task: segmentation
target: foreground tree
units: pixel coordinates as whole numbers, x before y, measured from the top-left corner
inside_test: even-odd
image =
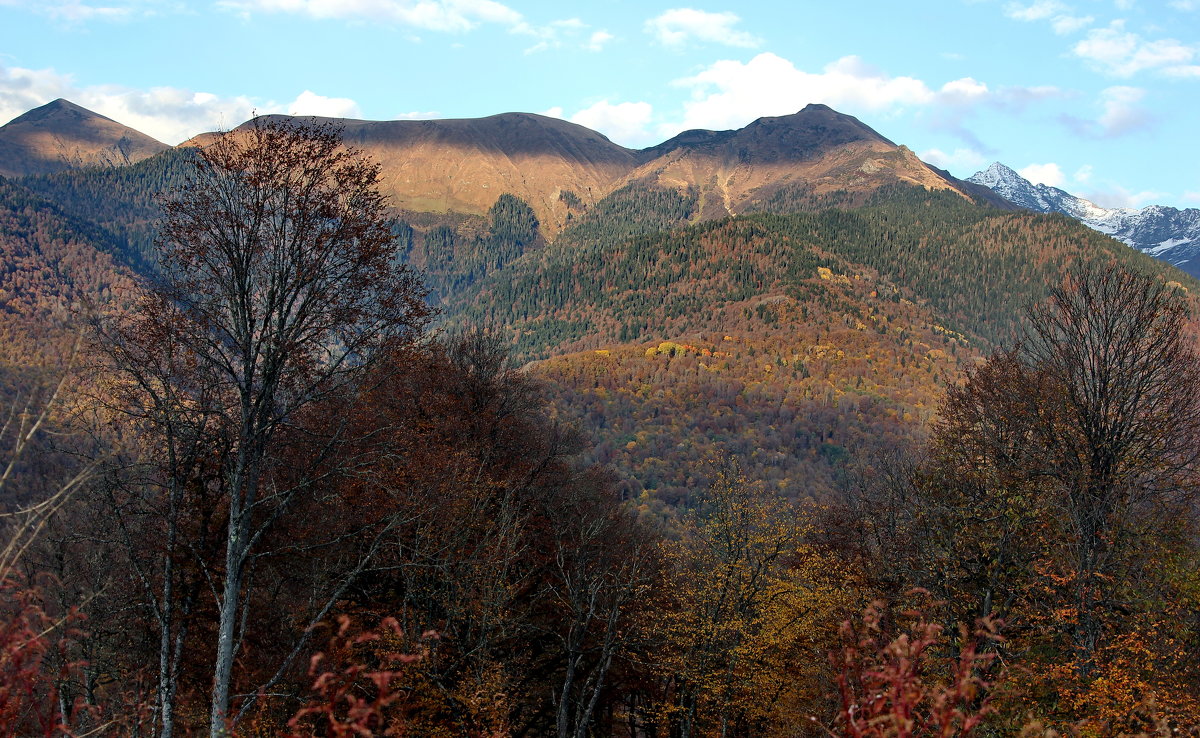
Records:
[[[895,475],[879,474],[864,489],[862,514],[851,518],[875,545],[869,554],[881,590],[921,585],[940,600],[938,618],[948,627],[992,616],[1005,620],[1006,642],[991,644],[1009,663],[1021,663],[1007,690],[1031,699],[1062,727],[1079,720],[1135,732],[1155,723],[1132,721],[1134,713],[1168,715],[1186,725],[1196,718],[1198,704],[1191,698],[1200,675],[1193,660],[1178,658],[1197,637],[1194,616],[1185,614],[1194,602],[1196,472],[1200,453],[1200,364],[1192,341],[1188,301],[1179,285],[1109,266],[1078,269],[1031,313],[1027,339],[1015,349],[998,352],[949,392],[925,455]]]
[[[1111,266],[1074,271],[1068,283],[1052,291],[1050,299],[1032,311],[1031,335],[1025,348],[1026,364],[1034,370],[1041,412],[1028,412],[1040,462],[1036,467],[1060,488],[1056,500],[1066,527],[1067,557],[1078,620],[1072,633],[1081,666],[1086,672],[1102,638],[1102,610],[1119,602],[1112,591],[1114,575],[1137,559],[1137,540],[1147,525],[1161,531],[1163,521],[1189,514],[1197,491],[1195,476],[1200,455],[1200,362],[1187,328],[1189,312],[1178,285]]]
[[[142,400],[127,406],[167,444],[159,458],[172,515],[183,488],[197,478],[196,463],[219,464],[215,489],[224,520],[223,563],[205,576],[216,578],[218,622],[210,717],[212,736],[228,731],[234,662],[244,630],[247,576],[263,541],[305,491],[332,474],[330,462],[345,445],[347,423],[327,414],[317,425],[306,417],[307,409],[358,393],[355,386],[380,360],[417,336],[426,319],[423,290],[412,273],[398,264],[385,198],[378,192],[379,168],[341,145],[338,129],[262,118],[198,151],[193,178],[168,201],[160,233],[161,281],[145,290],[132,316],[100,325],[100,343],[117,373],[117,383]],[[171,571],[167,570],[157,608],[165,649],[170,648]],[[162,704],[163,735],[170,735],[170,704]],[[175,520],[166,529],[169,569]]]

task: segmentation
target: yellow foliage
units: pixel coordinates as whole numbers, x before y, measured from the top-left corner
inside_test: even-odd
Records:
[[[849,612],[850,597],[837,573],[843,571],[801,542],[809,525],[805,517],[770,491],[761,490],[733,472],[720,474],[701,505],[702,513],[688,518],[682,540],[666,544],[666,555],[674,571],[676,607],[671,607],[661,626],[666,645],[661,670],[676,689],[658,709],[659,721],[668,732],[684,728],[693,735],[705,735],[724,725],[737,734],[736,726],[754,726],[756,734],[780,735],[808,721],[824,693],[821,681],[828,653],[836,641],[839,612]]]

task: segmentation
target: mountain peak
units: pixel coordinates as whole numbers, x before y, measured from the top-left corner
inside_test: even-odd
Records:
[[[791,128],[807,138],[818,140],[827,145],[842,145],[855,141],[877,141],[891,146],[895,144],[853,116],[839,112],[826,105],[818,103],[810,103],[797,113],[781,116],[759,118],[744,128],[743,132],[759,128],[772,129],[774,134],[781,128]]]
[[[975,182],[980,185],[985,183],[979,180],[1003,181],[1012,181],[1016,180],[1027,181],[1024,177],[1017,173],[1015,169],[999,162],[992,162],[986,169],[971,176],[971,181]]]
[[[1052,194],[1044,185],[1035,185],[1007,166],[999,162],[994,162],[989,167],[971,176],[966,181],[989,188],[1007,200],[1020,207],[1039,212],[1050,212],[1054,209],[1051,203]]]
[[[84,166],[130,164],[166,150],[168,146],[140,132],[63,98],[59,98],[19,116],[0,128],[0,174],[7,176],[22,176],[30,174],[46,174]]]
[[[68,119],[77,121],[93,119],[111,121],[111,119],[87,109],[64,98],[58,98],[50,102],[28,111],[14,119],[7,125],[44,123],[48,121]]]

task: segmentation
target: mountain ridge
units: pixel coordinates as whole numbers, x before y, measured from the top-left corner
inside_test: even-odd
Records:
[[[752,210],[783,188],[799,187],[816,195],[838,191],[869,192],[887,184],[904,183],[954,191],[970,200],[972,187],[922,162],[911,150],[894,143],[857,119],[821,104],[811,104],[795,114],[757,119],[742,128],[726,131],[688,130],[656,146],[638,150],[622,147],[601,134],[578,124],[532,113],[505,113],[479,118],[408,121],[374,121],[303,117],[299,119],[342,125],[345,142],[363,150],[381,164],[384,186],[397,208],[408,211],[481,215],[506,191],[531,204],[547,236],[553,238],[579,213],[617,190],[638,183],[696,193],[701,201],[694,218],[700,222]],[[205,145],[216,134],[201,134],[180,146]],[[282,120],[288,116],[263,116],[264,120]],[[253,120],[232,130],[244,130]]]

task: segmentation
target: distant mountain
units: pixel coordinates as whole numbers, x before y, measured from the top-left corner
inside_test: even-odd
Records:
[[[1169,263],[1194,276],[1200,275],[1200,209],[1183,209],[1154,205],[1139,209],[1103,207],[1054,187],[1031,183],[1009,167],[997,162],[966,180],[989,188],[1020,207],[1044,213],[1056,212],[1075,218],[1097,231],[1108,234],[1134,248]]]
[[[792,497],[836,495],[855,459],[867,460],[925,428],[945,387],[988,351],[1016,335],[1024,308],[1062,280],[1064,264],[1113,259],[1182,281],[1200,295],[1200,284],[1068,218],[1020,210],[984,184],[962,182],[934,168],[853,118],[815,104],[793,115],[761,119],[736,131],[689,131],[641,152],[624,148],[581,126],[537,115],[512,114],[453,121],[343,121],[346,139],[381,163],[385,187],[399,208],[396,232],[403,258],[424,272],[444,326],[491,325],[511,336],[515,359],[545,381],[559,416],[575,419],[596,441],[593,458],[616,468],[643,514],[668,517],[696,489],[704,459],[733,454],[747,473]],[[126,268],[148,270],[154,256],[155,196],[186,180],[194,150],[185,146],[126,167],[98,167],[23,178],[0,190],[0,250],[17,269],[1,286],[9,314],[0,309],[0,338],[20,352],[12,362],[29,364],[71,318],[74,305],[119,300]],[[216,133],[192,140],[202,146]]]
[[[113,166],[130,164],[148,158],[171,147],[124,125],[63,99],[57,100],[27,112],[0,127],[0,175],[11,177],[33,174],[46,174],[93,165]]]

